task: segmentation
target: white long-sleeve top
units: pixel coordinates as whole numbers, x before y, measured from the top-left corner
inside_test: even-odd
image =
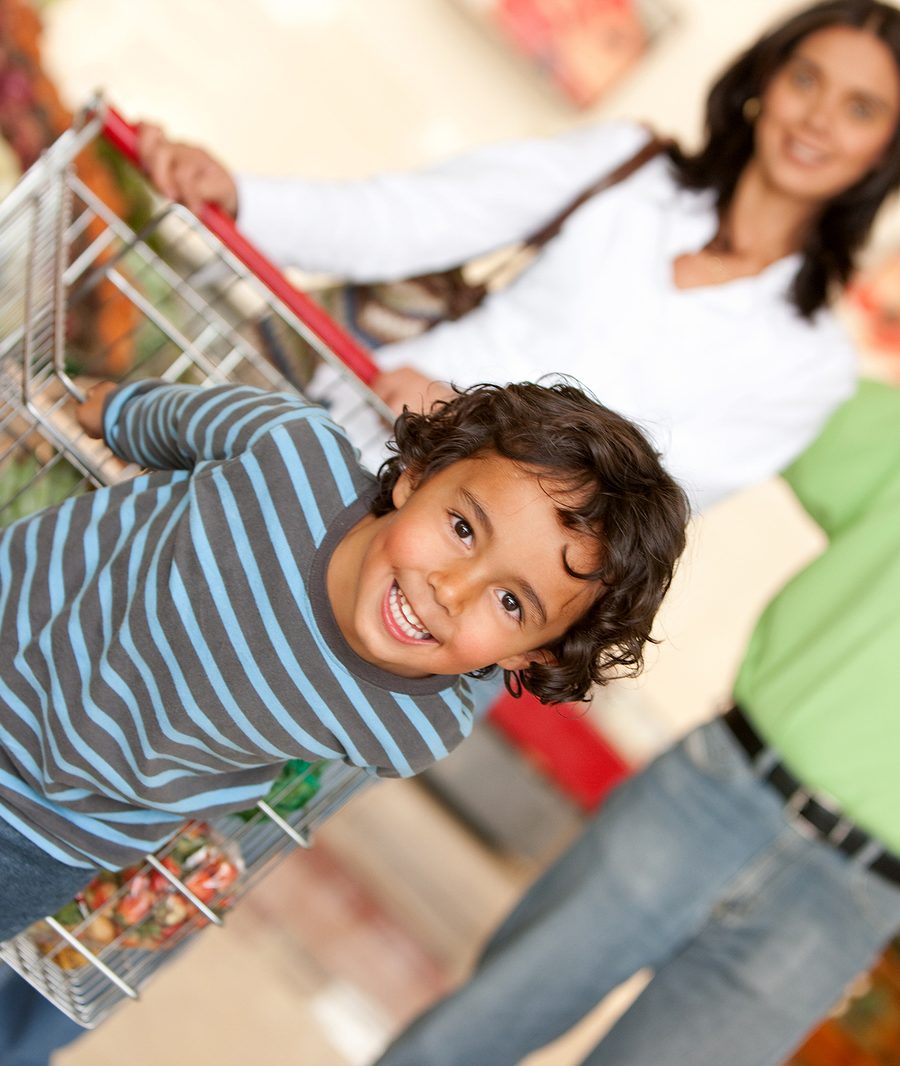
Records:
[[[445,323],[421,337],[381,348],[375,358],[384,370],[409,364],[435,379],[460,384],[530,380],[555,371],[574,376],[607,405],[644,426],[699,509],[779,470],[813,438],[829,412],[852,392],[856,362],[851,343],[827,309],[805,321],[786,299],[800,256],[783,258],[756,276],[683,291],[674,286],[673,265],[677,256],[703,248],[718,226],[711,193],[679,189],[666,158],[658,156],[627,180],[587,201],[512,286],[491,295],[480,308],[454,323]],[[499,144],[420,172],[388,174],[353,182],[244,178],[239,179],[240,226],[274,260],[359,281],[401,278],[454,265],[521,239],[552,218],[582,190],[637,151],[648,133],[635,123],[584,127],[551,139]]]

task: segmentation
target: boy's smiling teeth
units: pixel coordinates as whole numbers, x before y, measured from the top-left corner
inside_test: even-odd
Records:
[[[431,639],[431,635],[425,628],[411,607],[403,592],[395,582],[391,589],[389,597],[389,607],[392,619],[399,629],[408,636],[419,640]]]

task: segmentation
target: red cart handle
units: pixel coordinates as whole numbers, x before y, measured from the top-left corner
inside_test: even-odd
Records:
[[[365,385],[371,385],[379,372],[368,351],[326,313],[320,306],[290,283],[281,271],[244,237],[228,214],[216,205],[204,204],[198,218],[223,244],[238,259],[322,341]],[[107,141],[132,163],[140,167],[137,145],[137,127],[126,120],[112,107],[107,106],[103,115],[103,133]]]

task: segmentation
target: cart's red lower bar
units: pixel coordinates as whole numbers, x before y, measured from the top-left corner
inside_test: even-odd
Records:
[[[546,706],[525,691],[518,699],[505,692],[490,709],[488,720],[531,758],[535,764],[580,806],[587,811],[595,809],[610,790],[630,773],[630,766],[603,739],[583,716],[583,707],[578,705]]]

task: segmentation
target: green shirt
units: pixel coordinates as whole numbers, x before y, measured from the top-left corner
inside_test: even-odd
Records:
[[[772,600],[756,625],[735,686],[735,699],[804,785],[827,792],[838,801],[843,812],[900,855],[900,389],[863,381],[856,396],[836,412],[816,442],[783,474],[801,503],[828,535],[829,546]]]

